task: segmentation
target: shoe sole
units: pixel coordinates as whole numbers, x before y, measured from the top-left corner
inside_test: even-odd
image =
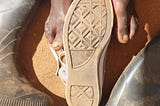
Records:
[[[67,102],[69,106],[98,106],[99,103],[101,98],[101,91],[99,74],[99,67],[100,59],[106,45],[107,46],[108,44],[110,39],[113,23],[113,13],[111,0],[74,0],[71,5],[69,9],[65,19],[64,30],[64,36],[63,40],[64,44],[64,48],[66,56],[66,61],[68,73],[68,78],[66,86],[66,96]]]

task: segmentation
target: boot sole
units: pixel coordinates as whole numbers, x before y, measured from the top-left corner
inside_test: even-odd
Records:
[[[108,45],[111,35],[113,23],[113,13],[111,0],[74,0],[71,5],[66,16],[64,27],[64,39],[63,37],[64,46],[66,57],[66,61],[68,73],[68,78],[66,88],[66,96],[67,102],[69,106],[98,106],[101,98],[101,91],[99,74],[99,67],[100,59],[106,45],[107,46]]]

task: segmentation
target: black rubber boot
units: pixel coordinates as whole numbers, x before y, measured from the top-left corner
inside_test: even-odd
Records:
[[[30,85],[26,80],[24,77],[20,77],[14,60],[17,53],[16,49],[18,48],[18,43],[22,34],[22,33],[27,25],[29,18],[30,20],[34,9],[39,5],[36,4],[38,4],[36,0],[0,0],[0,106],[53,106],[52,101],[48,96],[44,94],[32,87]]]
[[[108,102],[107,105],[108,106],[159,106],[160,104],[160,36],[158,36],[147,45],[130,63],[122,74],[114,87]]]

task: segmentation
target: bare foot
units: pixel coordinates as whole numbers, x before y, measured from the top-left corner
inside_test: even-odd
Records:
[[[62,37],[63,29],[64,19],[68,9],[72,1],[73,0],[51,0],[51,6],[50,13],[47,20],[45,24],[45,33],[48,39],[50,44],[52,44],[53,48],[56,50],[57,50],[61,49],[63,45],[62,44]],[[119,42],[122,43],[127,43],[129,39],[131,39],[134,35],[136,31],[137,27],[137,20],[133,13],[129,14],[127,14],[127,7],[129,3],[132,0],[113,0],[114,8],[116,16],[117,22],[117,37]],[[128,24],[129,21],[129,26]]]
[[[52,44],[53,48],[56,50],[58,50],[62,48],[62,39],[64,19],[68,9],[72,1],[73,0],[51,0],[51,7],[49,15],[45,23],[45,34],[47,38],[48,39],[50,44]]]
[[[117,21],[117,37],[119,42],[122,43],[127,43],[129,40],[130,39],[133,37],[136,31],[137,27],[137,20],[132,11],[129,15],[127,12],[128,7],[127,9],[127,7],[129,3],[129,2],[133,4],[132,0],[113,0],[114,8]],[[129,22],[129,26],[128,24]]]

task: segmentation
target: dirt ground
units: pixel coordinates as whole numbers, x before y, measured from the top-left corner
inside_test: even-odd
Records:
[[[55,102],[55,106],[67,106],[67,105],[64,98],[65,97],[64,93],[65,87],[58,77],[56,75],[55,77],[56,62],[51,53],[49,49],[48,43],[47,40],[43,34],[44,32],[44,24],[47,17],[49,13],[50,4],[50,0],[43,0],[40,4],[34,18],[29,27],[27,31],[24,35],[20,49],[20,60],[23,72],[34,87],[50,95],[54,101]],[[160,10],[160,1],[158,0],[136,0],[134,1],[139,22],[139,26],[138,31],[133,39],[127,44],[119,44],[116,38],[116,28],[113,29],[113,32],[110,44],[108,48],[106,65],[105,79],[104,83],[103,92],[102,102],[101,105],[104,106],[104,103],[107,101],[111,91],[115,83],[122,72],[126,66],[132,58],[135,55],[142,49],[147,41],[147,34],[144,30],[144,26],[148,30],[149,38],[152,38],[158,34],[160,27],[159,23],[160,23]]]

